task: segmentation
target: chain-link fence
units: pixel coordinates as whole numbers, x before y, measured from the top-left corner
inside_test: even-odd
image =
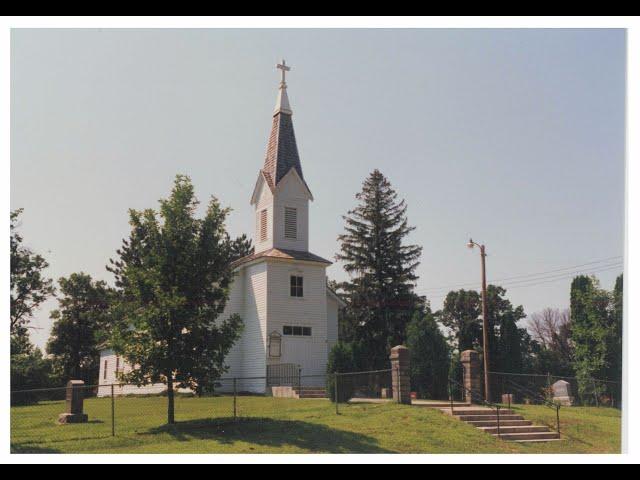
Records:
[[[223,378],[218,380],[203,393],[197,394],[187,389],[176,389],[174,395],[174,421],[182,427],[192,426],[197,429],[222,429],[234,424],[240,429],[260,430],[269,427],[285,429],[311,418],[318,418],[324,415],[348,414],[348,404],[358,404],[354,409],[366,408],[366,403],[379,403],[392,400],[391,369],[382,371],[321,375],[288,374],[281,376]],[[79,442],[89,451],[101,450],[99,442],[106,444],[111,437],[134,437],[168,430],[168,398],[165,384],[157,384],[140,387],[127,384],[102,384],[32,390],[18,390],[11,392],[11,449],[15,452],[54,451],[65,442]],[[82,411],[88,417],[79,423],[74,418],[61,420],[60,416],[68,411],[70,387],[82,400]]]
[[[490,372],[490,378],[497,396],[510,393],[514,396],[514,402],[521,403],[538,404],[542,398],[548,401],[554,401],[554,384],[559,381],[567,382],[565,387],[556,386],[558,393],[568,393],[561,396],[570,396],[572,405],[579,406],[590,406],[621,407],[621,382],[591,378],[580,379],[576,377],[532,374],[524,374],[500,372]],[[558,390],[562,388],[562,392]]]

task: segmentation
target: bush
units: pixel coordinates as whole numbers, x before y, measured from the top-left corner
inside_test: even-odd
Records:
[[[356,365],[353,346],[351,344],[337,343],[331,350],[328,357],[327,368],[327,394],[330,399],[335,402],[335,380],[336,378],[335,373],[345,373],[355,371]],[[338,402],[343,403],[349,400],[352,396],[350,382],[341,381],[338,376]]]
[[[411,387],[421,398],[436,399],[448,399],[448,381],[450,365],[450,351],[446,341],[431,313],[427,311],[426,313],[419,312],[415,314],[407,329],[407,345],[410,351],[411,373]]]

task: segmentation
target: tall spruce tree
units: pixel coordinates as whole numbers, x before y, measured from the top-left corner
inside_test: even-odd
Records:
[[[368,365],[372,368],[387,366],[389,349],[395,345],[404,342],[406,337],[406,327],[416,309],[421,308],[422,300],[413,292],[417,277],[415,273],[423,247],[406,244],[406,238],[414,228],[408,225],[405,200],[401,200],[382,173],[375,169],[364,182],[362,191],[355,195],[359,204],[345,216],[345,233],[339,236],[340,251],[336,256],[337,260],[344,262],[344,267],[351,279],[341,285],[348,305],[342,320],[348,324],[341,326],[341,331],[349,336],[345,340],[358,343],[358,351],[367,352]]]

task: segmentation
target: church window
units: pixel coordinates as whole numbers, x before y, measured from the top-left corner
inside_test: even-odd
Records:
[[[267,209],[264,209],[260,211],[259,228],[260,226],[260,241],[265,241],[267,238]]]
[[[303,276],[290,276],[290,295],[293,297],[303,297]]]
[[[312,336],[312,327],[292,326],[283,326],[283,336],[303,336],[308,337]]]
[[[285,238],[294,240],[297,239],[297,208],[285,207]]]
[[[104,364],[103,379],[106,379],[107,377],[107,375],[108,361],[106,360],[105,359]]]

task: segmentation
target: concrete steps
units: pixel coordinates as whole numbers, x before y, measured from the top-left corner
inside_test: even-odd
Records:
[[[297,398],[313,398],[317,399],[326,398],[327,396],[325,387],[301,386],[303,387],[293,387],[293,390]]]
[[[451,407],[450,403],[446,402],[435,402],[423,400],[412,400],[412,406],[443,409]],[[454,403],[454,409],[462,407],[471,407],[471,403]]]
[[[533,440],[540,441],[553,440],[557,440],[560,438],[557,432],[548,431],[546,432],[514,433],[501,434],[499,438],[503,440],[525,442]],[[498,437],[498,435],[494,433],[493,437]]]
[[[510,409],[500,409],[500,432],[498,436],[498,416],[495,409],[481,406],[462,406],[454,405],[453,413],[449,404],[443,407],[437,406],[441,411],[475,427],[484,432],[505,441],[510,441],[520,443],[556,441],[560,440],[560,435],[545,425],[535,425]]]
[[[532,422],[527,420],[510,420],[504,421],[501,417],[501,427],[504,426],[506,427],[511,426],[528,426],[532,425]],[[484,427],[491,427],[498,424],[496,420],[483,420],[479,421],[471,421],[465,422],[471,425],[475,426],[479,428]]]

